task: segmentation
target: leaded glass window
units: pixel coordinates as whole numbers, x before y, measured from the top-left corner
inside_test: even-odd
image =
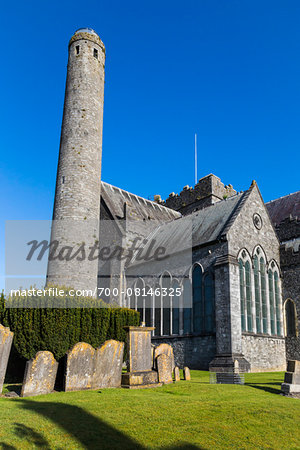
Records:
[[[192,314],[191,301],[192,291],[190,279],[185,279],[183,285],[183,330],[184,334],[189,334],[191,331],[191,322]]]
[[[172,303],[172,334],[179,334],[179,309],[180,295],[177,295],[176,289],[180,288],[179,282],[176,280],[174,280],[172,286],[172,288],[175,290],[172,292],[173,296],[171,299]]]
[[[245,278],[246,296],[247,316],[247,330],[249,331],[253,331],[252,316],[252,306],[251,285],[251,270],[249,261],[246,261],[245,266]]]
[[[242,331],[246,331],[245,309],[245,294],[244,296],[245,288],[244,271],[244,267],[242,259],[239,259],[239,264],[240,284],[240,299],[241,317],[241,321]]]
[[[196,265],[193,270],[192,276],[193,296],[193,332],[203,332],[203,308],[202,285],[202,270],[200,266]]]
[[[257,333],[261,333],[261,316],[262,318],[261,309],[261,301],[260,282],[259,267],[258,256],[256,255],[255,254],[253,263],[254,265],[254,276],[255,296],[255,301],[256,321],[256,329]]]
[[[171,306],[170,297],[171,279],[169,274],[164,274],[162,278],[162,284],[161,282],[162,290],[162,303],[163,309],[162,307],[163,321],[163,335],[170,335],[170,322]]]
[[[275,295],[276,315],[276,329],[277,335],[281,335],[281,330],[280,311],[280,298],[279,283],[279,279],[277,271],[275,272],[274,273],[274,285]]]
[[[271,330],[271,334],[274,335],[276,334],[276,324],[275,315],[274,296],[274,288],[273,277],[273,273],[270,269],[268,272],[269,288],[269,296],[270,316],[270,320]]]
[[[285,304],[285,316],[286,332],[286,336],[297,336],[296,325],[296,318],[297,318],[295,305],[294,302],[289,299],[288,299]]]
[[[205,324],[204,324],[206,333],[207,332],[215,332],[215,316],[214,293],[214,286],[213,279],[212,275],[209,273],[205,276],[204,283],[204,307],[205,315],[204,313],[205,320]]]
[[[261,293],[262,313],[263,329],[263,333],[267,333],[268,331],[268,325],[267,320],[268,322],[267,313],[267,302],[266,281],[266,275],[265,262],[263,258],[261,256],[260,261],[260,273]]]

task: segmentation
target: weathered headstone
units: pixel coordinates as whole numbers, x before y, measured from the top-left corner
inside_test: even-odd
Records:
[[[152,369],[151,350],[151,331],[154,329],[150,327],[125,327],[128,331],[128,360],[129,366],[128,368],[130,372],[145,371]]]
[[[58,367],[58,363],[55,359],[52,353],[47,351],[41,351],[36,354],[35,358],[32,359],[26,363],[24,378],[21,393],[21,397],[34,396],[38,395],[51,393],[53,391]]]
[[[296,360],[289,360],[287,366],[287,371],[285,374],[284,383],[282,383],[281,388],[282,392],[286,395],[291,395],[292,397],[295,393],[295,396],[300,396],[300,361]]]
[[[108,340],[102,346],[95,350],[91,345],[81,342],[76,344],[67,354],[67,360],[65,376],[65,391],[119,387],[121,386],[122,369],[124,348],[124,343],[113,340]]]
[[[180,372],[179,367],[176,366],[174,369],[174,380],[175,382],[180,381]]]
[[[122,373],[122,387],[133,389],[149,387],[155,387],[161,385],[158,381],[158,371],[152,370],[153,364],[152,350],[151,343],[151,333],[154,328],[150,327],[135,327],[132,326],[128,327],[124,327],[127,332],[128,357],[127,366],[127,373]]]
[[[93,384],[93,380],[95,360],[95,350],[92,346],[88,344],[83,342],[78,342],[72,349],[67,352],[67,358],[65,375],[64,386],[64,391],[71,391],[78,390],[91,389]]]
[[[10,329],[0,325],[0,394],[2,393],[3,385],[7,368],[8,361],[12,344],[13,338],[13,332],[10,331]]]
[[[124,349],[124,343],[113,340],[109,340],[104,343],[101,347],[96,350],[95,359],[95,365],[92,386],[93,389],[104,388],[117,387],[121,387],[122,368]]]
[[[154,348],[154,358],[155,362],[157,358],[160,354],[165,354],[171,357],[172,366],[172,370],[175,368],[174,355],[172,346],[168,344],[164,343],[161,344]]]
[[[190,380],[191,378],[190,373],[190,369],[188,367],[184,367],[183,371],[184,379],[185,380]]]
[[[164,384],[168,384],[173,382],[172,377],[172,360],[170,356],[163,353],[159,355],[158,355],[157,359],[158,377],[159,382],[160,382]]]

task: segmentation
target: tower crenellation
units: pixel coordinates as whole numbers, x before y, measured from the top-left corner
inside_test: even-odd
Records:
[[[198,180],[200,181],[193,187],[185,186],[179,195],[172,192],[163,204],[167,207],[179,211],[185,215],[190,213],[195,210],[198,210],[222,200],[228,197],[230,197],[236,194],[236,192],[230,184],[225,186],[224,185],[219,178],[212,174],[210,174]]]

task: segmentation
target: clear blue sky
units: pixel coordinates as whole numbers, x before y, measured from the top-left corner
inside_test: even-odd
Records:
[[[50,219],[52,214],[65,84],[68,42],[75,30],[85,26],[94,28],[105,44],[107,53],[106,70],[102,179],[146,198],[158,193],[165,199],[171,191],[180,192],[185,184],[192,185],[194,180],[194,133],[198,134],[198,177],[213,172],[226,184],[231,183],[238,191],[247,189],[253,178],[257,180],[265,201],[299,190],[300,104],[300,2],[296,0],[251,0],[119,1],[17,0],[12,3],[1,1],[1,98],[1,221],[0,272],[3,272],[4,230],[3,221],[10,219]]]

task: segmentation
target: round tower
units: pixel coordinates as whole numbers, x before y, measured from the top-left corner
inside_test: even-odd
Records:
[[[98,35],[91,28],[83,28],[76,31],[70,40],[63,116],[53,215],[51,242],[59,242],[59,250],[63,247],[72,247],[73,253],[66,248],[59,258],[49,256],[47,279],[47,283],[69,286],[79,289],[91,289],[97,287],[98,261],[88,261],[88,249],[99,237],[101,168],[104,86],[105,47]],[[85,243],[85,256],[81,250],[75,258],[71,257],[82,243]],[[51,250],[56,245],[52,244]]]

